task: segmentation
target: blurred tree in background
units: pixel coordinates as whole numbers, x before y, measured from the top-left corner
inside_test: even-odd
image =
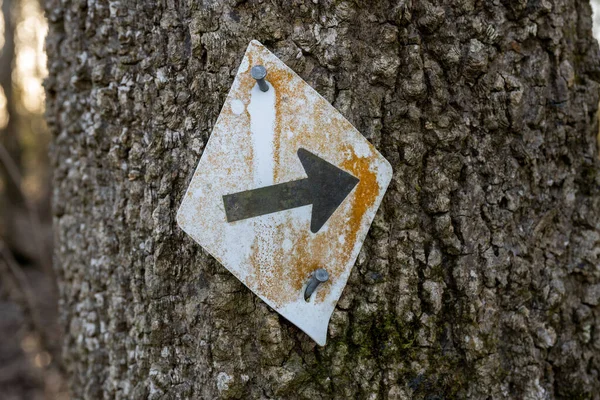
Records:
[[[45,52],[43,48],[47,27],[40,5],[36,0],[0,0],[2,4],[0,18],[0,339],[0,395],[1,399],[42,398],[60,398],[62,379],[57,366],[58,345],[60,340],[56,322],[56,292],[54,275],[52,271],[51,249],[50,192],[50,172],[47,154],[49,135],[44,119],[44,93],[42,82],[47,73]]]

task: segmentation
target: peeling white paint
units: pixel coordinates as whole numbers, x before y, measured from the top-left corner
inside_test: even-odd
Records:
[[[235,99],[231,101],[231,108],[233,113],[237,115],[239,115],[243,113],[245,109],[244,105],[242,101],[237,99]]]
[[[250,103],[248,107],[248,111],[250,115],[250,129],[253,141],[254,183],[250,188],[261,187],[273,184],[273,177],[275,168],[274,161],[275,121],[276,114],[275,107],[275,89],[269,84],[269,90],[263,93],[256,84],[252,89],[250,97]]]

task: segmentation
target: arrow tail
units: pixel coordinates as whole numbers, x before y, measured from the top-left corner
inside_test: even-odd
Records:
[[[226,216],[228,222],[233,222],[303,206],[308,205],[312,203],[312,196],[308,186],[308,178],[241,192],[223,196]]]

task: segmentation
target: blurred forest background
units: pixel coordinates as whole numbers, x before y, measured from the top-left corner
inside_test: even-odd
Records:
[[[52,268],[52,238],[50,205],[52,172],[49,167],[47,154],[51,138],[44,120],[44,95],[43,82],[47,73],[44,40],[47,29],[42,6],[38,0],[0,0],[1,7],[0,20],[0,398],[5,399],[67,399],[68,395],[60,361],[61,342],[59,322],[57,318],[57,289]],[[593,0],[595,36],[600,39],[600,0]]]
[[[52,242],[50,204],[50,172],[47,154],[50,136],[44,121],[44,97],[43,80],[47,74],[44,44],[47,27],[41,3],[37,0],[1,0],[0,26],[0,398],[5,399],[68,399],[64,380],[60,368],[60,331],[57,319],[57,292],[52,269]]]

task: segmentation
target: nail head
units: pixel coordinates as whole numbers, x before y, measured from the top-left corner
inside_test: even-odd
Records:
[[[260,80],[265,78],[267,74],[267,71],[265,67],[261,65],[259,65],[252,67],[251,72],[252,79],[253,78],[257,80]]]
[[[329,277],[328,273],[325,269],[321,268],[319,268],[314,272],[314,276],[318,282],[319,281],[321,283],[328,281]]]

